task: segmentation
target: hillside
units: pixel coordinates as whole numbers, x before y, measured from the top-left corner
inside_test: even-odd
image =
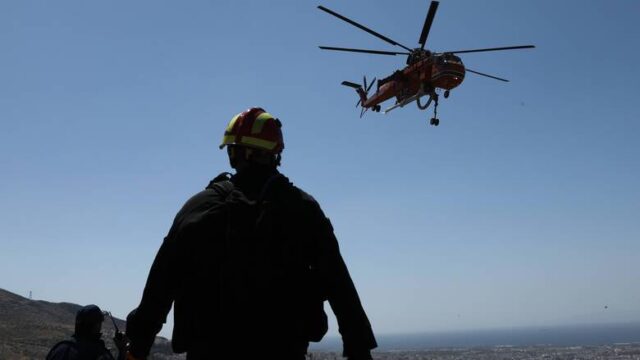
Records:
[[[5,290],[0,289],[0,359],[20,360],[25,359],[43,359],[54,344],[61,340],[69,338],[73,333],[74,329],[75,315],[81,305],[69,303],[54,303],[36,300],[31,300]],[[156,341],[156,345],[152,351],[151,359],[181,359],[182,357],[171,355],[170,345],[167,339],[158,337]],[[115,346],[111,340],[115,331],[111,321],[105,321],[103,325],[103,337],[109,349],[116,355]],[[125,321],[116,318],[116,323],[121,330],[125,329]]]

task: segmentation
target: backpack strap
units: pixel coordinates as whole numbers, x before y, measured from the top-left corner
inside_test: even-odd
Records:
[[[234,189],[234,184],[230,180],[231,174],[227,172],[223,172],[217,176],[207,185],[206,189],[215,191],[225,200]]]
[[[232,174],[228,172],[222,172],[213,179],[210,182],[208,187],[212,185],[214,183],[223,181],[228,180],[232,177]]]

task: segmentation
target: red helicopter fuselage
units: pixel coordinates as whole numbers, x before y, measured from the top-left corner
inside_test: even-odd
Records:
[[[363,102],[362,106],[366,108],[371,108],[391,98],[396,97],[398,103],[421,92],[427,95],[436,89],[450,90],[458,86],[463,82],[465,74],[465,68],[460,58],[452,54],[439,54],[437,55],[429,55],[423,56],[412,63],[403,69],[395,72],[387,78],[378,81],[377,91],[369,97]]]

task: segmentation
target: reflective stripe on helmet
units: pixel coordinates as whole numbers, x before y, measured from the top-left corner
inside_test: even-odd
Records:
[[[267,150],[273,150],[277,146],[277,142],[265,140],[253,137],[247,136],[242,136],[239,141],[236,141],[237,136],[233,135],[224,136],[222,144],[221,143],[220,148],[222,148],[226,145],[242,145],[254,147]]]
[[[275,119],[271,114],[264,112],[259,115],[256,118],[254,122],[252,127],[251,134],[257,134],[261,133],[264,126],[268,119]]]
[[[234,135],[225,135],[223,138],[222,144],[219,146],[221,150],[225,145],[227,145],[235,143],[236,139],[236,136]]]

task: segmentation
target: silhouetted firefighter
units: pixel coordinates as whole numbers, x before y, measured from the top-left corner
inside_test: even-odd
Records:
[[[87,305],[79,310],[76,315],[75,324],[75,329],[72,339],[59,342],[51,349],[45,360],[114,360],[114,358],[101,339],[102,335],[101,331],[104,318],[104,314],[97,305]],[[116,329],[114,340],[119,352],[117,360],[124,360],[126,352],[126,340],[123,335],[118,330],[114,320],[113,324]]]
[[[312,197],[290,183],[288,179],[277,171],[284,145],[280,121],[260,108],[252,108],[235,116],[227,126],[220,148],[227,147],[230,164],[236,171],[235,175],[224,173],[216,177],[205,189],[188,200],[179,212],[152,265],[140,304],[128,317],[127,335],[131,342],[129,356],[132,360],[145,358],[170,309],[174,303],[173,350],[178,353],[187,352],[187,360],[208,359],[255,359],[256,352],[273,359],[304,359],[310,341],[320,341],[327,330],[327,318],[323,308],[324,301],[328,300],[337,318],[344,345],[344,356],[354,360],[371,358],[370,350],[377,346],[371,327],[342,257],[329,220]]]

